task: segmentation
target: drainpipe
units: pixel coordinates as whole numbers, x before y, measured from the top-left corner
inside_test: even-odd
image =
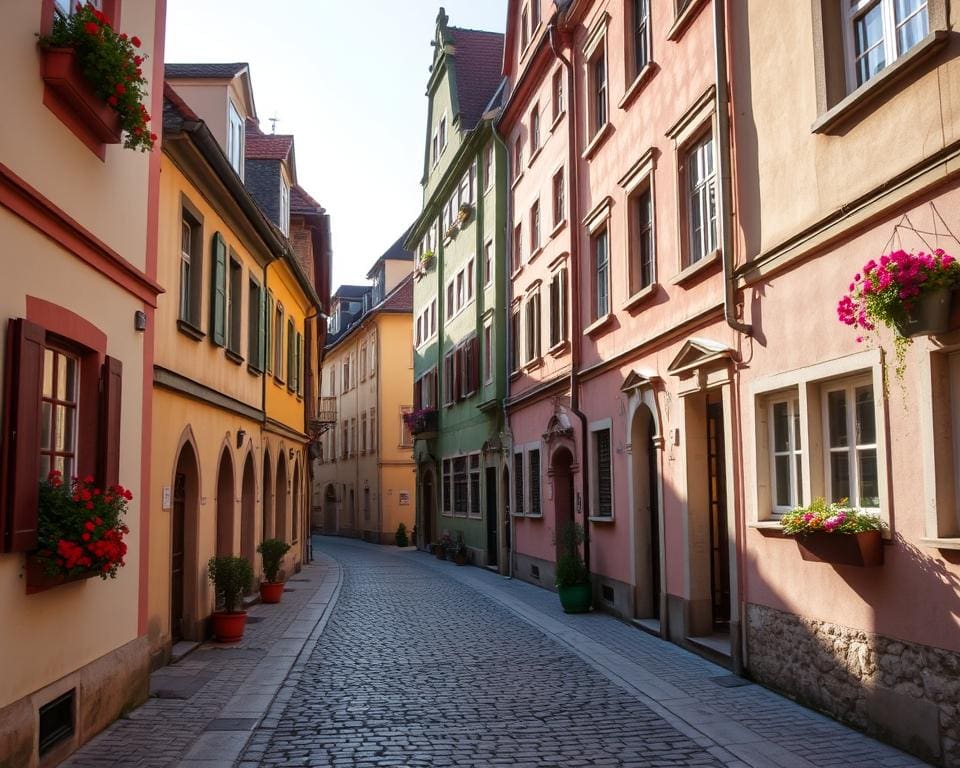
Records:
[[[507,436],[506,445],[501,447],[505,454],[505,462],[512,476],[513,471],[512,456],[513,452],[512,433],[509,413],[507,409],[511,371],[510,359],[512,347],[512,314],[510,309],[513,296],[509,267],[512,259],[512,217],[513,213],[512,194],[508,191],[506,198],[504,242],[504,252],[505,256],[503,265],[505,290],[505,306],[507,321],[505,325],[504,390],[501,409],[504,416],[504,429],[503,434]],[[506,511],[510,504],[510,488],[508,487],[504,506],[505,518],[505,525],[510,527],[510,546],[508,550],[508,578],[513,578],[514,547],[516,532],[513,528],[511,518]],[[503,149],[506,165],[505,169],[507,185],[509,190],[511,175],[511,155],[504,139],[498,132],[496,119],[491,119],[492,136]],[[502,485],[498,476],[498,487]]]
[[[305,526],[301,524],[301,534],[303,538],[302,551],[302,559],[305,564],[312,562],[312,511],[314,470],[310,450],[313,441],[308,439],[306,446],[305,462],[306,466],[307,492],[302,494],[307,501],[305,505],[308,510]],[[314,356],[310,348],[306,346],[306,352],[310,359],[308,365],[304,360],[304,377],[309,377],[310,387],[306,387],[304,400],[305,412],[305,433],[310,437],[309,424],[311,414],[315,416],[319,397],[319,385],[317,385],[317,400],[312,397],[311,388],[320,377],[319,361],[317,376],[313,376],[311,368]],[[319,316],[319,308],[311,314],[304,317],[304,335],[306,343],[308,322]],[[317,332],[317,342],[319,350],[319,332]]]
[[[577,100],[574,68],[571,60],[562,54],[557,44],[557,22],[555,16],[548,29],[550,44],[555,56],[561,61],[567,72],[568,163],[569,167],[568,200],[570,223],[570,289],[569,293],[571,325],[571,363],[570,380],[571,410],[580,422],[580,460],[582,481],[581,506],[583,517],[584,543],[584,565],[590,573],[590,469],[587,450],[588,424],[586,415],[580,410],[579,377],[582,332],[579,308],[580,284],[579,233],[580,206],[577,146]]]

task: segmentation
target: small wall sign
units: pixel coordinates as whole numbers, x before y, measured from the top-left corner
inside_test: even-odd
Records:
[[[399,493],[399,505],[410,505],[410,496],[408,491],[402,490]]]
[[[162,489],[162,509],[166,510],[171,508],[172,504],[171,487],[165,485]]]

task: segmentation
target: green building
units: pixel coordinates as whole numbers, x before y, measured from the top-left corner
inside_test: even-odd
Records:
[[[494,134],[492,122],[503,96],[502,62],[504,38],[503,34],[450,27],[443,8],[438,15],[428,90],[428,118],[424,162],[422,212],[409,234],[406,247],[416,253],[414,296],[414,413],[408,418],[414,435],[417,478],[417,544],[423,548],[447,535],[455,541],[462,537],[475,564],[493,566],[505,562],[508,493],[503,491],[502,404],[506,395],[505,350],[505,271],[506,167],[504,147]]]

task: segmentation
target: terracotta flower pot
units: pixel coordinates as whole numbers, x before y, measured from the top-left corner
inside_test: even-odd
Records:
[[[247,614],[246,610],[236,612],[214,612],[212,615],[212,627],[214,635],[219,642],[226,643],[236,642],[242,639],[245,628]]]
[[[875,567],[883,565],[883,549],[881,531],[867,531],[853,534],[833,533],[813,533],[796,537],[802,558],[807,561],[862,567]]]
[[[261,583],[259,588],[262,603],[273,604],[281,602],[284,586],[283,582],[266,582]]]

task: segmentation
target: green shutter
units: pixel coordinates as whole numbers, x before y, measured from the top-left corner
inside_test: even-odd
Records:
[[[295,352],[294,326],[292,320],[288,322],[287,331],[287,353],[286,378],[288,389],[293,390],[295,387],[295,364],[294,360]]]
[[[258,333],[256,358],[259,371],[264,371],[265,361],[265,356],[267,307],[265,290],[262,287],[259,292],[259,305],[258,309],[260,317]]]
[[[296,388],[297,394],[302,396],[303,392],[302,387],[303,349],[303,335],[297,332],[297,369]]]
[[[226,245],[222,235],[218,232],[213,235],[213,278],[211,282],[211,321],[210,326],[213,343],[221,346],[225,346],[226,304]]]
[[[267,294],[266,311],[264,327],[265,337],[265,365],[264,370],[271,373],[273,372],[273,336],[272,327],[274,312],[274,300],[272,294]]]

